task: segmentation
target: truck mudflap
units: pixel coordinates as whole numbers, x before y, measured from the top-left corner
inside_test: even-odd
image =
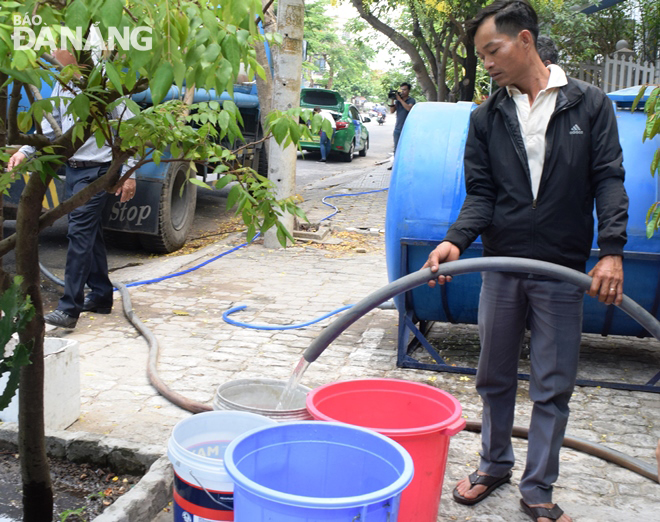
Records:
[[[155,179],[142,179],[138,178],[136,182],[137,186],[135,195],[129,202],[120,203],[120,196],[111,195],[108,199],[103,214],[103,228],[109,230],[153,235],[158,234],[158,217],[163,181]]]

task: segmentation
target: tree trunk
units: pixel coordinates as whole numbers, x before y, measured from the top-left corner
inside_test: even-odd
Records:
[[[271,71],[271,64],[269,61],[264,41],[264,45],[259,45],[255,46],[257,60],[264,70],[266,74],[266,79],[262,79],[260,76],[256,76],[257,89],[260,106],[260,118],[262,126],[265,130],[265,118],[272,108],[272,95],[273,77]],[[269,34],[277,31],[277,26],[276,19],[274,15],[270,0],[262,0],[262,6],[265,8],[269,6],[264,13],[262,23],[264,34]],[[271,47],[270,51],[272,56],[273,49]]]
[[[43,305],[40,292],[40,276],[38,258],[38,221],[46,186],[37,174],[30,176],[19,202],[16,225],[17,236],[16,247],[16,266],[17,274],[23,276],[23,292],[30,297],[35,308],[35,316],[19,335],[20,341],[25,344],[32,343],[31,364],[21,368],[20,378],[19,425],[19,439],[18,444],[21,463],[23,495],[23,522],[44,522],[52,520],[53,502],[53,493],[46,451],[43,400],[44,378],[44,336]]]
[[[4,85],[8,77],[5,73],[0,73],[0,85],[4,86],[0,88],[0,148],[4,149],[7,145],[7,132],[6,128],[7,116],[8,90]],[[5,291],[9,286],[9,279],[8,274],[4,271],[2,258],[0,256],[0,293]],[[0,240],[2,240],[4,236],[4,199],[0,194]],[[5,165],[0,163],[0,169],[4,170]]]
[[[476,71],[478,62],[473,43],[465,43],[465,46],[467,54],[465,61],[465,76],[460,86],[460,101],[472,101],[474,97],[476,81]]]
[[[300,106],[300,91],[302,64],[304,17],[304,0],[279,0],[278,4],[277,23],[278,31],[282,34],[283,40],[276,53],[273,48],[274,68],[273,95],[272,99],[273,109],[286,110]],[[295,192],[295,174],[297,154],[295,146],[291,144],[283,150],[271,137],[269,156],[268,178],[275,184],[275,192],[277,199],[285,199],[293,196]],[[265,247],[270,248],[277,248],[280,244],[276,235],[276,230],[271,229],[265,235]],[[292,233],[294,221],[292,214],[286,214],[280,217],[280,222]]]
[[[332,89],[332,87],[334,80],[334,71],[332,66],[328,58],[324,53],[323,57],[328,69],[328,80],[325,87],[327,89]]]

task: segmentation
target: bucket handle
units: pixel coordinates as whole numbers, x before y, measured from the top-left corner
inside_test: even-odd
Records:
[[[452,424],[447,427],[443,430],[442,429],[442,434],[450,437],[455,435],[464,429],[466,425],[466,419],[461,417]]]
[[[211,500],[213,502],[221,506],[224,510],[233,511],[233,506],[228,506],[224,503],[214,498],[208,490],[202,485],[201,481],[194,476],[192,470],[188,470],[188,473],[192,476],[196,483],[207,495]]]

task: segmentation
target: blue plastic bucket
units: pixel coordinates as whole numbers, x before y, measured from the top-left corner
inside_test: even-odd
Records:
[[[234,521],[233,482],[226,472],[223,462],[224,452],[229,443],[241,434],[262,426],[275,424],[274,420],[253,413],[229,411],[215,411],[197,414],[181,421],[174,427],[168,443],[168,457],[174,468],[173,504],[174,522],[195,522]]]
[[[256,429],[237,438],[228,447],[225,454],[225,466],[234,483],[235,522],[290,522],[325,521],[395,522],[398,517],[400,495],[413,478],[413,462],[406,450],[397,443],[373,431],[340,423],[297,422]]]

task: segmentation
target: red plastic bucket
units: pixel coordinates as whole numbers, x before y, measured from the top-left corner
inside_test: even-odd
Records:
[[[367,379],[332,383],[312,390],[307,397],[307,408],[316,420],[337,421],[368,428],[391,438],[403,446],[411,455],[414,465],[414,477],[410,485],[403,491],[399,515],[399,522],[436,522],[441,496],[450,438],[465,427],[461,405],[453,396],[444,391],[424,384],[394,379]]]

